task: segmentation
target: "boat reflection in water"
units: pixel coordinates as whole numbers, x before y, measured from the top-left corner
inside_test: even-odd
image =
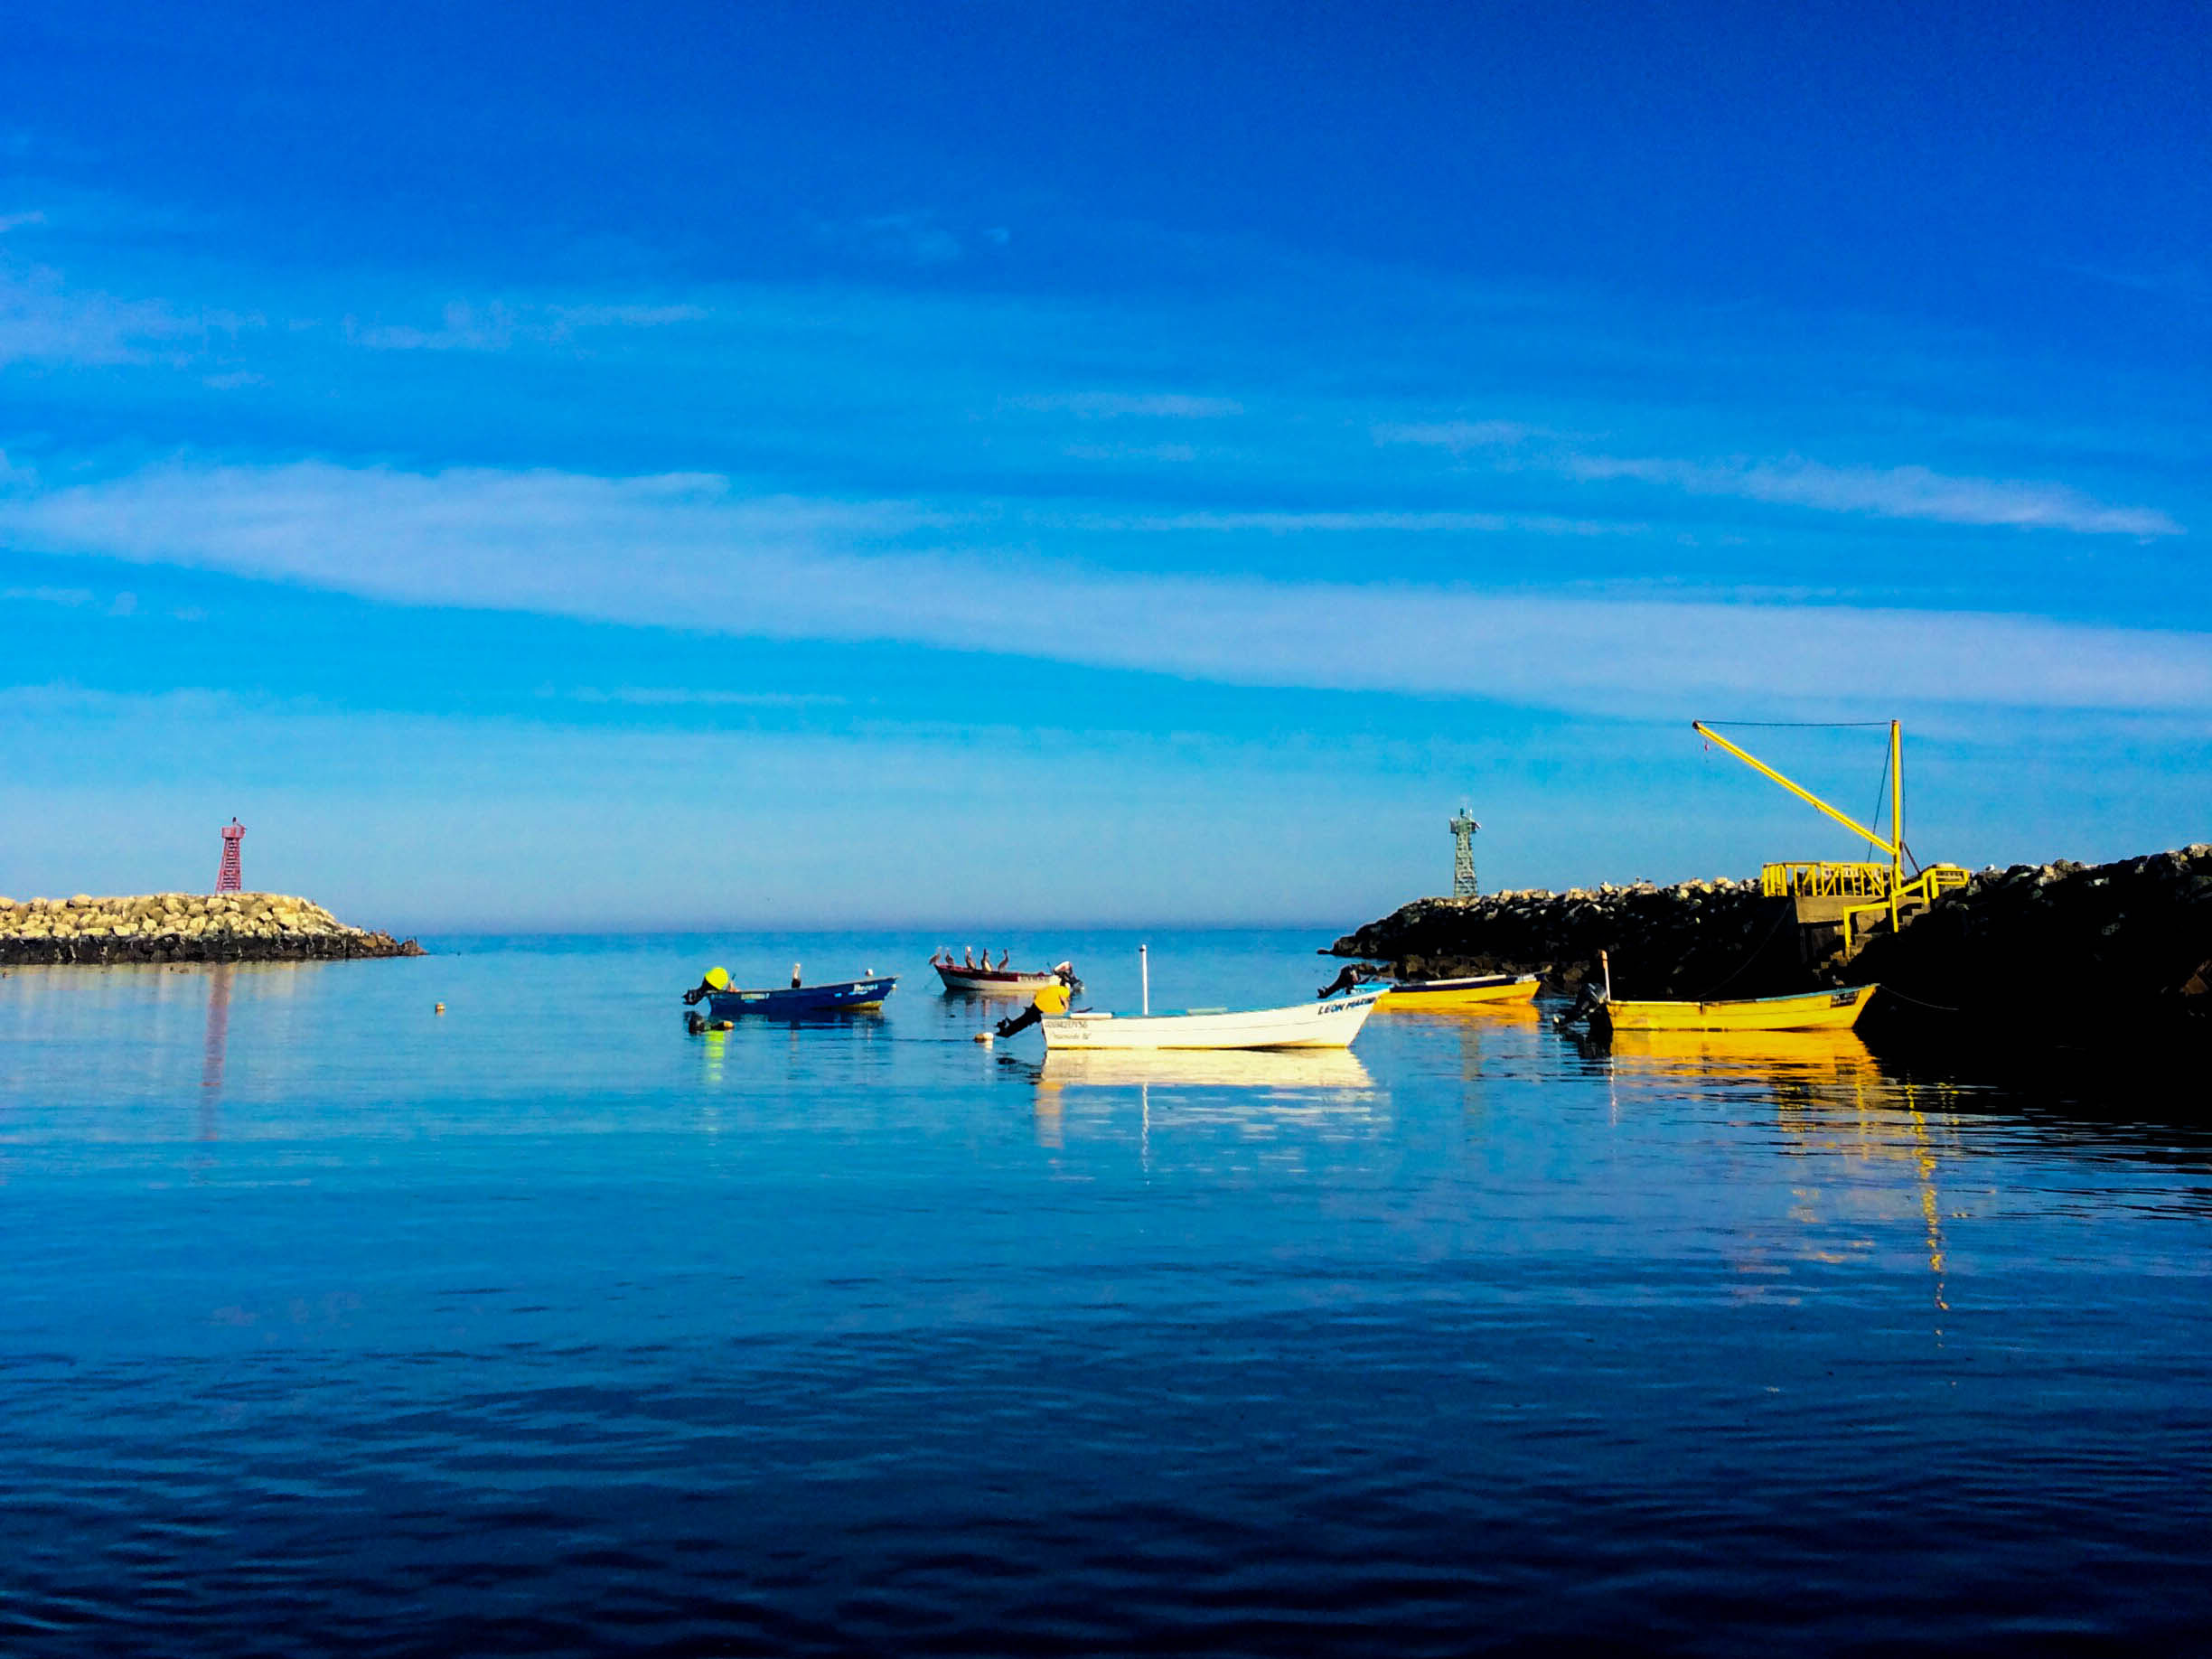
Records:
[[[1045,1088],[1158,1086],[1252,1089],[1312,1093],[1364,1093],[1374,1091],[1373,1079],[1363,1063],[1347,1049],[1262,1050],[1053,1050],[1048,1051],[1037,1076]]]
[[[1345,1050],[1050,1050],[1040,1065],[1016,1062],[1036,1083],[1035,1127],[1041,1144],[1061,1146],[1069,1117],[1100,1133],[1134,1095],[1139,1151],[1150,1167],[1156,1111],[1166,1110],[1174,1123],[1186,1129],[1229,1128],[1264,1143],[1286,1133],[1320,1129],[1322,1140],[1373,1133],[1387,1096],[1360,1060]]]
[[[1879,1084],[1883,1075],[1863,1041],[1851,1030],[1762,1031],[1614,1030],[1608,1044],[1617,1076],[1677,1074],[1795,1081],[1824,1075],[1870,1084]]]
[[[1390,1013],[1392,1026],[1406,1030],[1479,1030],[1542,1024],[1545,1017],[1532,999],[1485,1002],[1438,1007],[1400,1006],[1395,991],[1382,1003],[1382,1011]]]
[[[1930,1278],[1933,1306],[1939,1315],[1949,1312],[1945,1221],[1951,1218],[1938,1187],[1945,1157],[1958,1153],[1957,1092],[1888,1075],[1857,1036],[1849,1030],[1752,1032],[1615,1031],[1609,1045],[1614,1078],[1621,1083],[1649,1083],[1671,1091],[1694,1082],[1732,1089],[1748,1085],[1765,1090],[1790,1149],[1813,1161],[1791,1219],[1819,1242],[1804,1252],[1822,1262],[1849,1261],[1879,1251],[1890,1225],[1912,1225]]]

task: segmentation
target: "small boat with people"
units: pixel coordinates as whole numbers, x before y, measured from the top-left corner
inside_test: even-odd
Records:
[[[991,965],[988,948],[978,963],[970,948],[963,959],[955,960],[949,947],[943,947],[930,959],[946,991],[988,997],[1028,997],[1055,983],[1063,983],[1078,991],[1083,988],[1069,961],[1063,961],[1048,969],[1033,970],[1010,967],[1010,951],[1003,952],[998,966]]]
[[[1197,1008],[1153,1015],[1149,1007],[1148,952],[1140,945],[1141,1004],[1139,1014],[1126,1014],[1073,1008],[1066,986],[1047,986],[1020,1016],[998,1022],[995,1035],[1008,1037],[1033,1025],[1041,1026],[1047,1050],[1224,1050],[1348,1048],[1389,988],[1380,984],[1287,1007],[1242,1009]]]
[[[803,982],[800,964],[794,963],[789,986],[754,989],[735,988],[726,970],[719,966],[709,969],[698,986],[684,993],[683,1002],[693,1010],[703,1000],[709,1009],[703,1017],[695,1011],[687,1016],[695,1029],[732,1021],[742,1016],[764,1016],[776,1018],[797,1019],[878,1010],[897,982],[895,975],[878,976],[865,969],[861,979],[809,985]]]

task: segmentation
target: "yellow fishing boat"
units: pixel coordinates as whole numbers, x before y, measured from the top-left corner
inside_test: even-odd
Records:
[[[1878,986],[1865,986],[1760,998],[1699,1002],[1683,1000],[1601,1000],[1591,1012],[1593,1027],[1616,1031],[1673,1031],[1772,1032],[1844,1030],[1853,1027]]]
[[[1539,976],[1534,974],[1496,975],[1393,983],[1381,1006],[1381,1011],[1414,1012],[1530,1004],[1539,990]]]

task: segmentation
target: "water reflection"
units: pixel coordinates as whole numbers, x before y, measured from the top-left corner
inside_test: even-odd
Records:
[[[1392,1010],[1392,1026],[1405,1031],[1450,1039],[1458,1054],[1460,1077],[1472,1092],[1482,1081],[1483,1038],[1506,1032],[1541,1027],[1544,1018],[1532,1001],[1471,1006],[1466,1008],[1403,1012]]]
[[[1841,1031],[1753,1033],[1617,1032],[1610,1040],[1610,1064],[1620,1080],[1764,1085],[1791,1149],[1800,1155],[1842,1158],[1876,1176],[1875,1191],[1908,1192],[1931,1279],[1933,1305],[1939,1313],[1948,1311],[1945,1217],[1939,1184],[1943,1153],[1955,1150],[1959,1136],[1955,1091],[1890,1078],[1855,1033]],[[1803,1188],[1793,1217],[1811,1228],[1828,1223],[1816,1200],[1848,1202],[1846,1185],[1838,1181]],[[1878,1178],[1890,1170],[1899,1178],[1893,1183]]]
[[[1779,1124],[1804,1152],[1849,1159],[1861,1170],[1878,1176],[1877,1186],[1893,1186],[1878,1177],[1892,1170],[1900,1177],[1891,1189],[1910,1192],[1932,1283],[1932,1299],[1936,1311],[1947,1313],[1945,1217],[1939,1181],[1945,1156],[1956,1157],[1962,1141],[1953,1091],[1877,1080],[1878,1086],[1846,1101],[1804,1091],[1777,1090],[1776,1101]]]
[[[1724,1076],[1797,1084],[1823,1078],[1859,1086],[1880,1082],[1881,1073],[1871,1053],[1853,1032],[1693,1032],[1628,1031],[1613,1033],[1609,1047],[1615,1069],[1621,1076]]]
[[[1155,1085],[1207,1088],[1251,1088],[1307,1092],[1370,1093],[1376,1085],[1364,1064],[1348,1050],[1166,1051],[1050,1050],[1037,1071],[1040,1086],[1052,1092],[1069,1087],[1120,1087]]]
[[[1135,1094],[1137,1148],[1142,1168],[1151,1170],[1157,1108],[1168,1110],[1177,1129],[1230,1128],[1242,1139],[1268,1140],[1295,1127],[1323,1129],[1326,1138],[1372,1130],[1381,1120],[1378,1104],[1388,1098],[1362,1062],[1346,1051],[1049,1051],[1041,1063],[1000,1055],[1001,1068],[1034,1084],[1034,1131],[1039,1145],[1056,1149],[1064,1146],[1071,1123],[1104,1129],[1120,1097]]]
[[[218,1139],[219,1107],[226,1059],[232,969],[226,963],[218,963],[211,970],[202,1049],[199,1133],[200,1140],[211,1142]]]

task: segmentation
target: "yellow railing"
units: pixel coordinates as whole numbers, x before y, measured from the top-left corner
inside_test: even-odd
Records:
[[[1762,868],[1762,892],[1767,897],[1807,896],[1878,899],[1887,903],[1891,867],[1880,863],[1794,861],[1764,865]],[[1942,893],[1964,886],[1972,878],[1969,871],[1954,865],[1934,865],[1899,885],[1900,902],[1915,899],[1929,902]]]
[[[1941,893],[1964,887],[1972,880],[1971,872],[1959,866],[1941,864],[1926,867],[1920,880],[1925,884],[1926,895],[1931,901]]]
[[[1870,898],[1879,897],[1887,902],[1891,867],[1886,863],[1782,862],[1765,865],[1762,869],[1762,893],[1768,897],[1806,896]]]
[[[1971,879],[1971,873],[1955,865],[1937,865],[1926,867],[1918,876],[1900,883],[1897,901],[1903,906],[1925,907],[1932,904],[1941,894],[1964,887]],[[1842,918],[1843,947],[1847,961],[1856,951],[1855,934],[1861,918],[1889,911],[1886,883],[1884,892],[1872,902],[1844,906]]]

